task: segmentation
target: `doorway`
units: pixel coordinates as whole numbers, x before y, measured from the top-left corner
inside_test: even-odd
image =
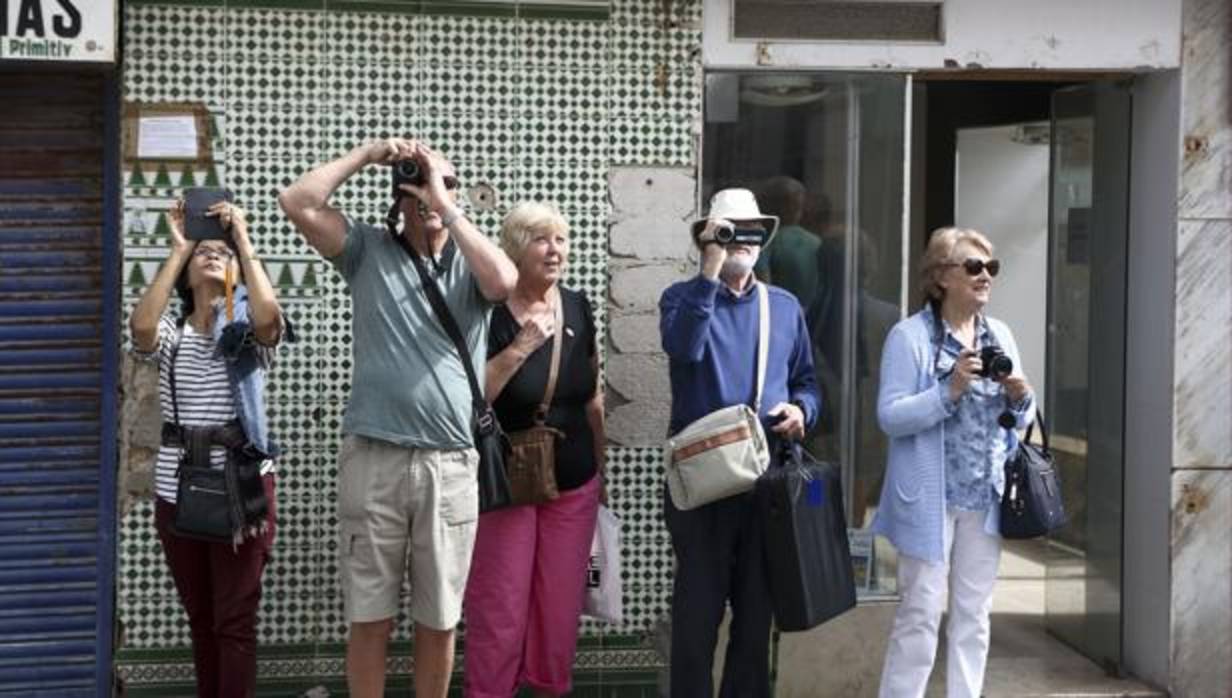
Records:
[[[913,212],[911,229],[913,260],[925,246],[929,231],[947,224],[978,229],[991,239],[1004,266],[987,313],[1006,321],[1015,333],[1024,366],[1050,430],[1052,449],[1061,473],[1071,523],[1046,541],[1007,542],[994,614],[1018,629],[1040,626],[1114,675],[1122,674],[1121,623],[1126,256],[1131,112],[1128,86],[1114,82],[974,82],[921,79],[913,86],[913,139],[918,143],[912,165]]]
[[[706,75],[705,123],[701,195],[706,201],[715,190],[736,186],[753,190],[763,211],[780,217],[781,228],[758,262],[758,277],[791,292],[799,300],[809,332],[822,400],[821,416],[805,443],[817,457],[840,464],[859,598],[892,597],[896,591],[894,556],[891,546],[867,532],[879,499],[887,444],[877,424],[876,405],[882,346],[890,329],[902,316],[904,291],[903,266],[904,174],[908,77],[900,74],[840,73],[763,73],[711,72]]]
[[[952,224],[979,228],[992,239],[1005,264],[989,312],[1011,324],[1022,351],[1025,368],[1049,422],[1071,517],[1070,526],[1050,540],[1007,545],[1001,588],[1012,602],[997,609],[1027,631],[1001,635],[1054,648],[1065,642],[1073,666],[1098,676],[1121,673],[1123,439],[1128,162],[1128,90],[1121,84],[1090,80],[967,80],[952,75],[822,72],[713,71],[706,74],[701,200],[722,187],[743,186],[755,191],[763,209],[783,218],[782,232],[763,253],[758,275],[797,294],[809,326],[825,415],[807,439],[811,451],[842,466],[849,532],[861,602],[896,596],[895,549],[866,531],[877,507],[885,463],[886,440],[877,423],[876,406],[882,345],[891,325],[920,308],[917,266],[929,230]]]

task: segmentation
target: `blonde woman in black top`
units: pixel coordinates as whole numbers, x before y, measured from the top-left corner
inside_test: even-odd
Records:
[[[561,340],[558,376],[545,424],[564,433],[556,443],[555,481],[560,495],[548,501],[481,514],[465,602],[466,636],[464,696],[480,698],[513,696],[522,685],[530,688],[536,696],[557,696],[569,693],[587,563],[600,500],[604,498],[604,417],[602,396],[597,386],[597,350],[592,310],[584,293],[563,288],[559,284],[568,259],[568,226],[555,208],[535,202],[517,205],[502,223],[501,246],[519,268],[519,282],[507,302],[492,311],[485,391],[507,433],[530,428],[547,388],[555,335]],[[558,307],[564,324],[557,326]]]

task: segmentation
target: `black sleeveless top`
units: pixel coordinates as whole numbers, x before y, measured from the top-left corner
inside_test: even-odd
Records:
[[[556,457],[556,479],[559,490],[575,489],[586,483],[595,475],[597,468],[594,456],[594,436],[586,416],[585,405],[595,395],[597,377],[592,363],[596,354],[596,333],[591,306],[584,293],[559,287],[564,321],[562,351],[556,391],[546,419],[548,425],[561,430],[566,435],[558,445]],[[534,424],[533,414],[545,395],[552,351],[552,341],[550,337],[530,355],[492,403],[503,429],[508,432],[526,429]],[[488,342],[488,359],[504,351],[513,341],[521,328],[503,303],[494,309],[491,317]]]

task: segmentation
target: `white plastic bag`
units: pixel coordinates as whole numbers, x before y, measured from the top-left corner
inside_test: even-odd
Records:
[[[600,505],[587,570],[587,582],[583,613],[593,618],[618,625],[622,620],[622,591],[620,561],[620,520],[606,505]]]

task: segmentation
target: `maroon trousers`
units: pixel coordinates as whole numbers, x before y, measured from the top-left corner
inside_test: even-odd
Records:
[[[259,539],[248,539],[236,549],[230,544],[206,542],[178,536],[171,532],[176,506],[162,500],[156,500],[155,524],[174,582],[189,620],[196,674],[197,694],[200,698],[248,698],[254,695],[256,682],[256,624],[261,592],[261,574],[269,558],[274,538],[274,478],[273,474],[262,477],[270,509],[268,532]]]

